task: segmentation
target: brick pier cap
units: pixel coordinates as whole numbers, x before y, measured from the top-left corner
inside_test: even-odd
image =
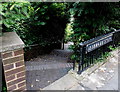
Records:
[[[17,32],[7,32],[3,33],[3,35],[4,36],[0,37],[0,52],[10,51],[13,50],[21,48],[25,48],[23,47],[25,46],[23,42],[16,33]]]
[[[25,46],[23,42],[20,38],[16,33],[17,32],[5,32],[1,38],[0,36],[0,57],[3,57],[1,58],[2,60],[3,66],[5,78],[7,89],[8,90],[12,91],[15,90],[26,90],[26,73],[24,61],[24,53],[23,49]]]

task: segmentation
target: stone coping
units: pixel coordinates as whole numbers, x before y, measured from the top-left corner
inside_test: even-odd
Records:
[[[25,46],[23,42],[17,34],[16,32],[6,32],[2,34],[4,35],[0,37],[0,52],[10,51],[13,50],[17,49],[24,48],[24,46]]]

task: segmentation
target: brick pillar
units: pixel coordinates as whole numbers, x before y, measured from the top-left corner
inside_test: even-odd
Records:
[[[10,42],[11,44],[9,45],[9,42],[5,44],[3,43],[2,51],[1,52],[2,60],[4,71],[5,77],[7,88],[7,90],[26,90],[26,75],[25,71],[24,56],[23,45],[24,45],[22,41],[19,39],[17,38],[19,38],[16,33],[12,32],[8,32],[7,34],[6,32],[3,38],[6,38],[2,40],[5,40],[1,42],[3,42],[7,40],[8,39],[10,40],[11,38],[11,42]],[[6,47],[7,44],[7,49]],[[17,40],[17,44],[16,42]],[[7,36],[8,35],[10,36]],[[11,37],[12,36],[14,37]]]

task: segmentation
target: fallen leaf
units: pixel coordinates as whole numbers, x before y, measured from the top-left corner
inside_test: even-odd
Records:
[[[113,73],[115,71],[111,70],[110,69],[109,73]]]
[[[50,81],[47,82],[50,83]]]
[[[39,81],[37,78],[36,81]]]
[[[30,86],[33,87],[33,85]]]

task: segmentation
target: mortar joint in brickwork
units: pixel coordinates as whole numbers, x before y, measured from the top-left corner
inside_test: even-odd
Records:
[[[18,67],[15,66],[14,68],[7,70],[5,70],[5,73],[10,71],[20,68],[25,66],[23,65]],[[18,71],[18,73],[19,73],[19,72]]]
[[[14,51],[12,51],[12,56],[16,56],[14,54]]]
[[[24,78],[26,76],[22,76],[18,78],[16,77],[10,81],[6,81],[7,84],[20,78]],[[22,81],[18,83],[24,82]],[[24,81],[26,81],[25,79]],[[15,74],[15,76],[16,76],[16,75]]]
[[[16,84],[19,89],[19,84],[24,83],[25,82],[26,84],[26,80],[22,81]],[[25,84],[24,84],[20,87],[25,86]]]
[[[7,58],[3,58],[3,60],[5,60],[17,57],[23,56],[23,54],[19,54],[21,55],[12,56]]]
[[[15,74],[15,78],[17,79],[17,74]]]
[[[22,61],[23,63],[24,61],[25,60],[22,60],[15,62],[9,64],[19,63],[18,62]],[[10,65],[8,64],[4,64],[6,65],[2,65],[5,66]]]
[[[24,85],[22,86],[17,88],[16,90],[22,90],[20,89],[24,87],[25,88],[26,88],[26,85]],[[25,90],[26,89],[24,89],[24,90]]]
[[[14,69],[16,69],[16,64],[14,62],[13,67],[14,65]]]
[[[7,84],[17,79],[16,77],[10,81],[6,81]]]

